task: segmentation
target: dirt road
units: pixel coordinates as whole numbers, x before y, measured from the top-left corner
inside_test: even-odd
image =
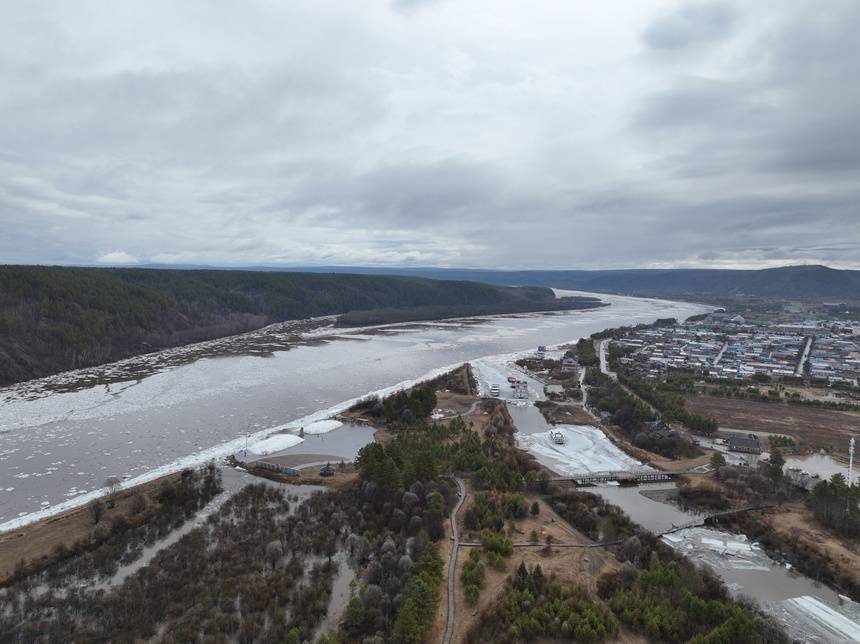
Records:
[[[452,510],[450,519],[451,521],[453,545],[449,562],[448,577],[447,582],[448,604],[447,622],[445,634],[443,640],[443,644],[450,644],[453,635],[455,614],[454,587],[456,574],[456,568],[459,549],[460,545],[459,540],[459,531],[457,521],[457,514],[464,501],[466,492],[463,481],[457,477],[453,477],[459,489],[459,497],[456,505]]]

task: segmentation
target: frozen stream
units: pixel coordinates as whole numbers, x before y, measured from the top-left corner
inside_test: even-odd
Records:
[[[263,337],[261,332],[180,350],[187,361],[166,359],[180,351],[170,350],[99,368],[70,373],[0,389],[0,531],[90,499],[110,475],[126,477],[129,484],[242,449],[250,432],[257,440],[281,428],[323,419],[368,393],[385,390],[478,357],[533,350],[537,346],[570,342],[605,328],[648,322],[664,317],[684,318],[708,309],[695,304],[601,295],[612,306],[586,311],[490,317],[472,320],[390,326],[380,331],[322,328],[304,334],[284,333]]]

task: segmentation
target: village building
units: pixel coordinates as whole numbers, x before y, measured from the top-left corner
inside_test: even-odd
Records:
[[[568,356],[564,356],[561,361],[561,367],[560,369],[562,374],[576,374],[578,368],[577,361],[573,358]]]
[[[729,451],[755,454],[759,454],[762,452],[759,440],[754,434],[732,434],[727,437],[726,441]]]

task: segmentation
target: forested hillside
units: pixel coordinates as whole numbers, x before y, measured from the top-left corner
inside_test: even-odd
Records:
[[[337,274],[289,273],[243,271],[128,269],[0,266],[0,386],[65,370],[95,365],[150,351],[255,329],[273,322],[354,311],[392,309],[401,311],[425,307],[437,312],[464,310],[489,313],[564,308],[547,288],[512,288],[460,281],[440,281],[414,277]]]
[[[563,270],[503,271],[468,269],[398,268],[314,269],[319,270],[348,270],[366,274],[397,274],[442,279],[470,280],[493,284],[546,286],[565,289],[659,297],[706,297],[750,296],[785,299],[822,300],[822,299],[860,301],[860,271],[834,269],[824,266],[786,266],[776,268],[756,270],[703,269]]]

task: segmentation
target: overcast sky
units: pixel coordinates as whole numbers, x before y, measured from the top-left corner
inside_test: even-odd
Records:
[[[532,268],[593,268],[691,266],[763,266],[806,262],[860,268],[860,1],[749,0],[745,2],[424,0],[368,1],[38,1],[2,0],[0,26],[0,263],[123,263],[413,265]]]

